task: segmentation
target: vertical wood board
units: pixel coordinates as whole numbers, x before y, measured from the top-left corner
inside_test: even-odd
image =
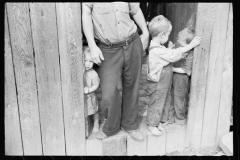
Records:
[[[67,155],[86,155],[85,147],[85,130],[84,109],[83,86],[83,72],[82,53],[81,14],[81,3],[56,3],[57,17],[58,36],[59,40],[60,64],[61,68],[62,90],[63,98],[64,116],[64,120],[66,141],[66,149]]]
[[[36,81],[33,52],[32,39],[30,23],[29,8],[29,3],[7,3],[7,11],[9,22],[9,27],[13,56],[14,67],[15,72],[17,88],[19,106],[20,116],[20,120],[22,132],[22,136],[24,152],[24,155],[42,155],[42,148],[40,130],[40,126],[38,105],[37,94]]]
[[[195,35],[202,37],[202,41],[200,45],[194,49],[193,62],[191,81],[190,97],[188,115],[187,126],[186,141],[185,146],[188,147],[200,148],[202,130],[203,116],[204,109],[205,95],[207,76],[208,63],[210,52],[210,48],[211,36],[215,19],[216,13],[216,9],[217,3],[199,3],[197,9],[196,26],[195,30]]]
[[[217,128],[218,112],[220,99],[221,87],[222,76],[223,62],[224,52],[225,48],[226,36],[228,20],[229,8],[229,3],[218,3],[217,5],[216,20],[213,29],[211,40],[211,44],[209,62],[208,68],[207,83],[205,104],[203,123],[202,134],[201,147],[213,147],[215,143],[216,133]]]
[[[30,3],[30,8],[31,22],[34,46],[36,66],[36,70],[38,91],[39,108],[40,114],[42,136],[43,148],[43,155],[65,155],[64,127],[63,124],[62,98],[61,87],[60,71],[59,60],[57,32],[56,21],[56,16],[55,3]]]
[[[232,105],[232,101],[233,81],[233,17],[232,4],[230,4],[228,23],[227,32],[226,42],[223,61],[222,79],[221,88],[221,94],[219,107],[218,122],[217,133],[216,138],[215,145],[218,145],[220,140],[221,140],[222,136],[228,133],[230,128],[230,121]]]
[[[4,69],[5,73],[4,78],[5,93],[4,95],[5,99],[4,104],[5,114],[4,118],[5,126],[5,155],[23,155],[22,140],[21,133],[21,129],[19,119],[19,111],[18,107],[16,89],[14,72],[13,67],[12,56],[9,35],[8,24],[6,12],[6,6],[5,9],[5,17],[4,24],[5,22],[4,35],[5,46],[4,51]]]

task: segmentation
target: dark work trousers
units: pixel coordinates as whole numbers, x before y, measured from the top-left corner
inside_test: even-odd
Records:
[[[139,110],[138,106],[139,90],[139,86],[142,61],[143,49],[142,43],[139,36],[134,40],[134,41],[127,45],[122,47],[116,48],[107,48],[103,46],[99,45],[100,50],[101,50],[104,57],[104,60],[98,70],[98,72],[100,79],[100,85],[102,92],[102,96],[101,107],[103,110],[103,116],[107,119],[103,127],[103,132],[108,136],[114,135],[120,131],[121,127],[125,130],[134,130],[139,127],[139,123],[141,119],[138,114]],[[119,83],[122,84],[122,97],[120,91],[120,87]]]
[[[177,73],[173,73],[173,102],[175,113],[175,122],[178,123],[182,124],[186,123],[187,103],[188,99],[187,97],[189,89],[189,77],[187,74]]]
[[[168,117],[169,109],[171,106],[171,92],[172,76],[173,72],[172,71],[172,64],[168,64],[168,65],[163,67],[163,69],[160,75],[160,79],[159,82],[157,82],[147,81],[147,85],[149,96],[149,103],[147,113],[147,124],[154,127],[159,125],[160,122],[164,122],[168,121]]]

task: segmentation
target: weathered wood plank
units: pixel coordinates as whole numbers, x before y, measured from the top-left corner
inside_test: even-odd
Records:
[[[39,107],[40,115],[42,136],[43,154],[46,155],[65,155],[64,129],[63,122],[63,115],[61,86],[59,61],[58,44],[57,30],[56,23],[56,16],[55,3],[30,3],[30,10],[32,31],[34,46],[36,65],[36,69],[38,92]]]
[[[5,155],[23,155],[22,141],[21,134],[21,130],[19,119],[19,113],[17,99],[16,91],[15,78],[13,67],[12,56],[9,35],[8,24],[6,12],[6,7],[5,10],[5,23],[4,42],[5,40],[4,56],[5,66],[4,64],[5,72],[5,80],[4,78],[5,86],[5,103],[4,101],[5,107],[5,114],[4,118],[5,126]]]
[[[81,14],[81,3],[56,3],[57,17],[57,22],[59,41],[60,62],[61,68],[62,90],[63,99],[64,115],[65,132],[66,144],[66,149],[67,155],[86,155],[85,146],[85,127],[84,112],[83,77],[83,71],[84,69],[83,64],[82,53]]]
[[[139,142],[140,141],[137,141],[131,138],[129,134],[127,132],[127,153],[128,157],[130,155],[146,155],[147,153],[147,149],[148,137],[147,133],[148,131],[146,121],[146,117],[143,117],[142,121],[140,125],[140,130],[143,134],[144,136],[144,140]]]
[[[91,140],[86,140],[86,154],[89,156],[93,156],[97,155],[99,156],[103,155],[102,141],[97,139],[89,139]]]
[[[116,135],[112,136],[106,139],[102,140],[102,155],[116,156],[127,155],[127,136],[128,136],[126,132],[125,131],[121,131]]]
[[[162,131],[162,135],[160,136],[154,136],[149,132],[151,131],[148,131],[147,138],[147,148],[146,155],[153,155],[151,156],[160,155],[165,155],[165,151],[166,137],[166,131]]]
[[[15,71],[18,97],[20,116],[20,120],[22,132],[22,136],[24,152],[24,155],[42,155],[42,148],[40,131],[39,114],[37,96],[36,79],[34,67],[34,62],[32,40],[31,29],[30,24],[29,7],[29,3],[7,3],[7,11],[9,22],[9,29],[13,55],[14,69]]]
[[[229,3],[221,3],[217,4],[217,9],[216,15],[217,13],[217,15],[215,23],[213,29],[211,41],[211,45],[209,61],[208,70],[207,84],[206,93],[205,105],[203,123],[202,134],[201,147],[213,147],[215,143],[218,117],[219,104],[220,100],[221,86],[222,79],[223,61],[224,54],[225,48],[226,36],[228,20],[229,8]]]
[[[195,35],[202,37],[202,41],[200,45],[194,49],[193,62],[191,82],[190,97],[188,114],[187,127],[186,141],[185,146],[188,147],[200,148],[201,137],[202,131],[203,115],[205,99],[205,95],[207,76],[208,63],[210,52],[210,45],[213,26],[215,19],[216,13],[216,9],[217,3],[199,3],[197,7],[196,27],[195,30],[196,30]]]
[[[233,81],[233,17],[232,4],[230,4],[229,14],[227,32],[226,42],[223,61],[222,79],[221,88],[221,93],[219,110],[218,121],[217,133],[216,138],[215,145],[218,145],[220,140],[221,140],[221,137],[229,132],[230,125],[230,121],[232,105],[232,101]]]

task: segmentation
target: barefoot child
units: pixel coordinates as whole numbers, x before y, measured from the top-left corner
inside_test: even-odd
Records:
[[[170,93],[173,70],[172,66],[170,62],[175,62],[179,60],[183,57],[185,52],[187,52],[193,48],[200,44],[201,38],[196,36],[191,43],[187,46],[176,49],[171,49],[174,47],[170,45],[168,49],[163,45],[167,42],[172,29],[171,23],[168,19],[161,15],[159,15],[152,19],[148,26],[149,28],[149,32],[152,38],[149,49],[149,54],[148,79],[147,86],[149,94],[149,104],[147,112],[147,120],[148,128],[152,134],[156,136],[161,135],[160,130],[164,130],[162,123],[168,122],[168,113],[171,101],[171,91]]]
[[[85,47],[87,46],[83,47],[83,50],[85,62],[85,66],[84,81],[84,92],[85,104],[87,107],[87,115],[93,115],[94,123],[92,133],[95,133],[99,131],[99,120],[98,107],[98,103],[97,98],[94,92],[99,86],[100,82],[98,75],[95,70],[92,69],[93,65],[93,63],[91,60],[90,50],[89,47]],[[88,130],[87,128],[86,130]]]
[[[175,115],[174,113],[174,119],[177,124],[185,124],[186,122],[187,102],[187,96],[189,89],[189,77],[191,74],[193,58],[193,50],[191,50],[187,56],[174,63],[173,64],[173,80],[172,82],[173,86],[172,91],[173,89],[173,103]],[[177,43],[176,45],[180,47],[184,47],[188,45],[192,40],[194,37],[194,30],[189,28],[186,28],[179,32],[177,39]]]

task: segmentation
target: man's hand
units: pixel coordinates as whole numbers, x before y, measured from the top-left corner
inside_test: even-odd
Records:
[[[169,41],[168,44],[168,48],[173,49],[175,46],[176,45],[171,42],[173,41]]]
[[[100,65],[104,59],[104,58],[101,51],[98,46],[94,45],[96,46],[91,47],[90,49],[91,53],[92,61],[98,65]]]
[[[195,38],[189,43],[191,44],[193,48],[197,46],[201,43],[201,37],[195,36],[197,37],[193,37]]]
[[[142,34],[140,37],[141,40],[143,45],[143,50],[146,50],[148,46],[149,38],[149,34]]]

